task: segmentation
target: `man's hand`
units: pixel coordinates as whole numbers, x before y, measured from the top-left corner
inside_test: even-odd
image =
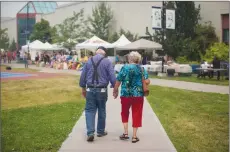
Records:
[[[86,89],[84,88],[82,88],[82,95],[85,99],[86,97]]]

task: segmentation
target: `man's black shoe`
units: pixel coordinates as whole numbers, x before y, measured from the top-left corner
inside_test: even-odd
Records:
[[[95,136],[91,135],[87,137],[87,141],[89,142],[93,142],[94,141],[94,137]]]
[[[107,135],[108,133],[106,131],[102,134],[97,134],[97,137],[102,137]]]

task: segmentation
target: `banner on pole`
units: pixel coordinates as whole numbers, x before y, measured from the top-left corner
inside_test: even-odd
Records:
[[[152,6],[152,28],[154,29],[158,29],[162,28],[162,21],[161,8],[160,7],[156,7]]]
[[[175,29],[175,10],[172,10],[166,9],[166,29]]]

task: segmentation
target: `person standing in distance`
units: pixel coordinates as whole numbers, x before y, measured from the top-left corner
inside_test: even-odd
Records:
[[[95,116],[98,109],[97,137],[102,137],[107,135],[107,132],[105,131],[106,117],[106,103],[108,96],[107,91],[107,87],[109,83],[109,81],[112,85],[112,87],[114,87],[116,80],[115,74],[113,66],[111,62],[108,58],[105,57],[107,49],[101,46],[96,50],[96,55],[90,58],[86,63],[81,74],[80,81],[80,86],[82,89],[82,95],[86,98],[85,115],[86,119],[87,135],[87,141],[91,143],[94,139],[95,125]]]

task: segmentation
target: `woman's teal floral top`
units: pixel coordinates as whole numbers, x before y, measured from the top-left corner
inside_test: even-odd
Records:
[[[146,70],[144,68],[142,69],[140,65],[134,64],[127,64],[123,66],[117,77],[117,80],[121,82],[121,97],[137,97],[144,96],[143,92],[142,81],[142,77],[143,75],[144,79],[148,79],[148,74]]]

